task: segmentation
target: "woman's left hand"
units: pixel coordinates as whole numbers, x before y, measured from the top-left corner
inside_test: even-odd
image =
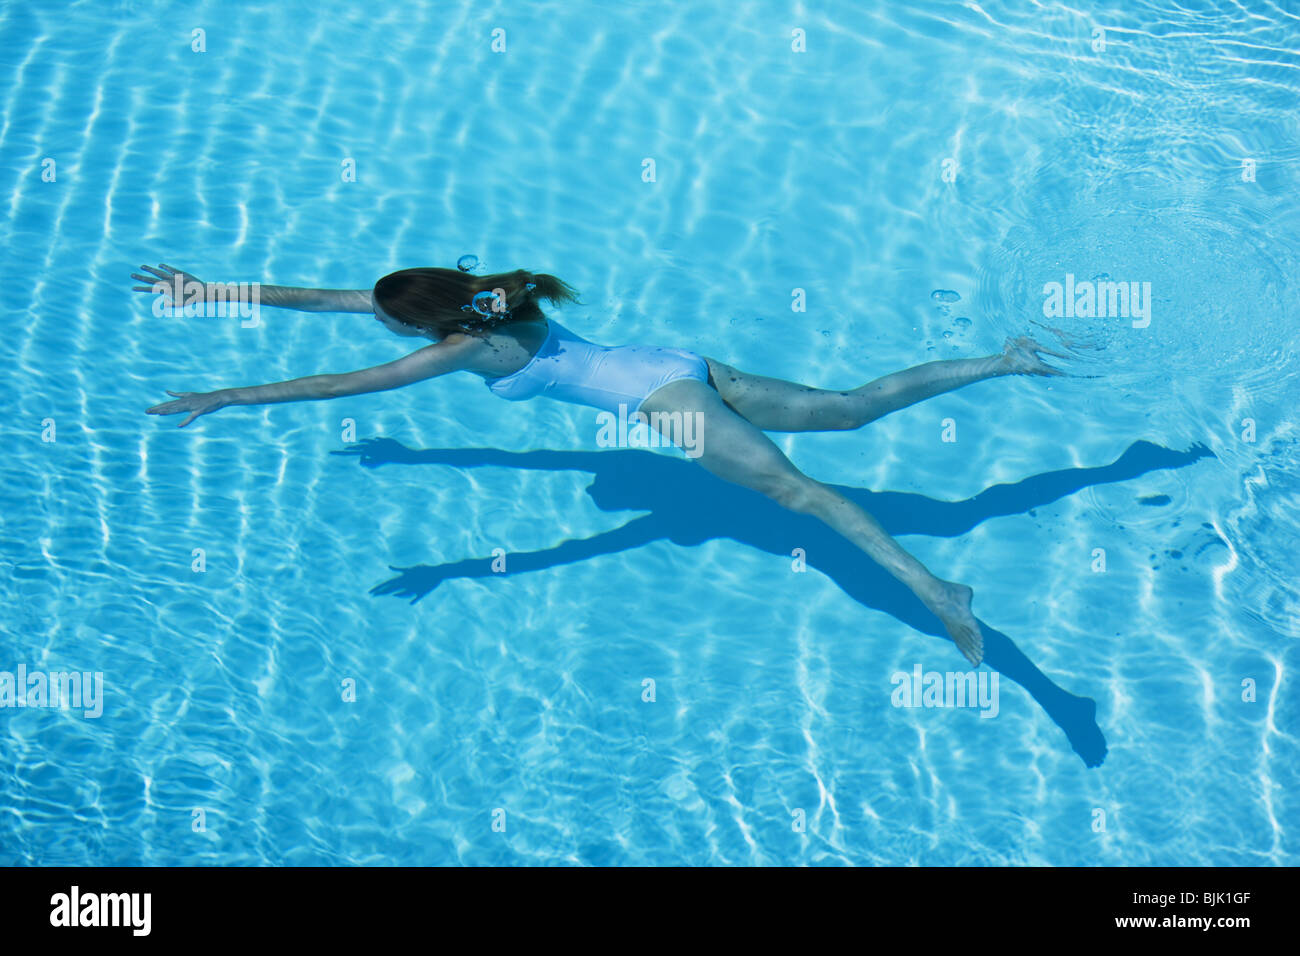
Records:
[[[163,403],[147,409],[147,414],[166,415],[178,414],[189,412],[189,416],[177,427],[185,427],[198,417],[220,409],[228,404],[228,390],[220,390],[208,393],[174,392],[168,390],[167,394],[175,396],[175,400]]]
[[[166,306],[170,308],[178,308],[183,306],[188,298],[197,291],[202,291],[205,300],[209,294],[205,283],[193,275],[165,264],[160,264],[157,269],[143,264],[140,268],[150,275],[131,273],[131,278],[148,284],[131,287],[135,291],[150,293],[162,293],[166,300]],[[181,299],[177,301],[176,294],[178,280],[180,285]]]

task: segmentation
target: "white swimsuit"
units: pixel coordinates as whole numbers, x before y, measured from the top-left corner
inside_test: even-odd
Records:
[[[620,404],[626,406],[627,414],[638,410],[647,397],[668,383],[683,378],[693,378],[706,383],[710,374],[705,360],[694,352],[664,347],[640,346],[607,347],[588,342],[552,320],[548,320],[548,334],[533,358],[522,368],[507,376],[487,380],[486,384],[497,395],[510,401],[522,401],[538,395],[618,413]]]

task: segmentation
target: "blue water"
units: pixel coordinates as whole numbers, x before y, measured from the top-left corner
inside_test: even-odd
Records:
[[[742,3],[41,3],[0,7],[0,386],[6,453],[0,460],[0,670],[102,672],[103,716],[53,708],[0,708],[0,862],[11,864],[1293,864],[1300,855],[1297,757],[1300,239],[1300,19],[1288,4]],[[1071,275],[1151,282],[1152,323],[1070,316],[1051,322],[1077,343],[1068,378],[990,380],[891,415],[859,432],[775,436],[800,469],[858,499],[939,576],[971,585],[1000,689],[998,710],[893,707],[893,674],[967,669],[928,611],[829,531],[710,478],[675,451],[599,448],[592,410],[549,402],[503,403],[470,374],[333,402],[225,409],[183,430],[142,412],[172,389],[202,391],[385,363],[411,348],[366,316],[262,311],[262,319],[155,317],[127,275],[141,263],[169,262],[209,279],[360,289],[394,268],[450,264],[467,252],[496,268],[560,274],[584,293],[561,319],[587,339],[686,347],[758,373],[843,389],[921,361],[989,354],[1042,320],[1043,284]]]

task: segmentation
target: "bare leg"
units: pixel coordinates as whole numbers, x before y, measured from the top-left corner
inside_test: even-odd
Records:
[[[718,392],[698,381],[688,379],[671,382],[649,397],[641,408],[655,426],[654,414],[699,414],[700,464],[718,477],[757,491],[790,510],[817,517],[856,546],[906,586],[941,620],[947,631],[968,660],[977,666],[983,655],[983,639],[970,607],[973,592],[966,586],[940,580],[893,540],[870,514],[829,487],[800,472],[764,433],[724,404]]]
[[[712,359],[707,359],[717,392],[732,409],[762,430],[787,432],[856,429],[887,414],[926,399],[986,379],[1009,375],[1057,375],[1064,374],[1038,359],[1037,352],[1066,357],[1045,348],[1027,337],[1007,340],[1003,353],[982,358],[935,361],[886,375],[851,391],[832,391],[746,373]]]

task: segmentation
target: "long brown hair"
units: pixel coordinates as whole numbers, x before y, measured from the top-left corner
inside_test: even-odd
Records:
[[[483,334],[502,324],[545,317],[536,301],[543,299],[553,304],[578,301],[577,292],[563,280],[548,274],[536,274],[523,270],[479,276],[455,269],[435,268],[410,268],[386,275],[374,285],[373,296],[384,312],[406,325],[433,332],[441,338],[453,333]],[[489,299],[491,315],[462,309],[481,293],[496,294]]]

